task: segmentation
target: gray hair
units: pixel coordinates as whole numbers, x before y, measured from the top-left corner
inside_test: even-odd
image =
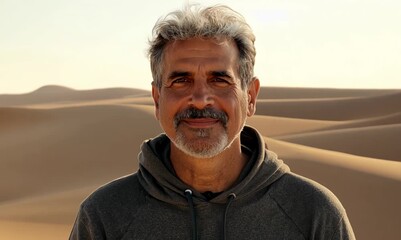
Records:
[[[256,51],[254,45],[255,37],[250,27],[246,22],[242,15],[228,7],[223,5],[219,5],[203,8],[196,5],[188,5],[182,10],[178,10],[170,13],[164,18],[159,19],[153,29],[153,39],[149,41],[149,46],[148,55],[150,59],[151,68],[153,79],[153,84],[160,89],[162,85],[163,59],[163,54],[167,44],[172,41],[179,40],[184,40],[192,38],[214,38],[225,37],[234,40],[239,51],[239,56],[238,73],[241,79],[241,86],[244,90],[253,78],[253,73]]]

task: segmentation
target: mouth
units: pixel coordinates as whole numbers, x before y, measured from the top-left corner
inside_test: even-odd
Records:
[[[219,119],[211,118],[190,118],[186,119],[183,119],[182,122],[186,125],[192,128],[209,128],[215,125],[216,124],[220,123],[220,121]]]
[[[176,114],[174,118],[174,125],[177,129],[181,123],[186,126],[192,128],[211,128],[217,124],[221,124],[225,129],[227,123],[228,117],[226,113],[222,111],[211,108],[198,109],[194,108],[188,108]]]

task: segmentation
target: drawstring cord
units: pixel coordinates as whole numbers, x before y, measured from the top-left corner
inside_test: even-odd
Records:
[[[192,192],[189,188],[185,190],[185,195],[189,204],[190,209],[191,213],[192,227],[192,238],[193,240],[197,240],[198,238],[197,229],[196,214],[195,210],[192,196]],[[223,239],[226,240],[227,232],[226,234],[227,228],[227,220],[228,210],[231,204],[235,199],[236,197],[235,193],[231,193],[228,197],[228,200],[225,208],[223,224]]]
[[[228,210],[231,204],[236,197],[235,193],[231,193],[228,197],[227,205],[226,206],[224,215],[223,228],[223,239],[226,240],[227,232],[226,233],[227,229],[227,225],[226,227],[227,222],[227,218]]]
[[[185,195],[189,204],[190,209],[191,211],[192,229],[192,238],[193,240],[197,240],[198,238],[197,230],[196,215],[193,200],[192,196],[192,192],[190,189],[186,189],[185,191]]]

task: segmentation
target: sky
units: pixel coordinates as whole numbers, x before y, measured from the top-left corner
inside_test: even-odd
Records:
[[[199,3],[203,5],[226,4],[241,13],[252,27],[256,36],[256,55],[255,75],[259,77],[262,86],[302,87],[389,89],[401,89],[401,0],[222,0],[218,1],[212,0],[195,1],[189,0],[113,0],[0,0],[0,94],[27,93],[46,85],[58,85],[80,90],[89,89],[119,87],[150,89],[151,74],[146,51],[155,21],[169,12],[181,8],[187,3]]]

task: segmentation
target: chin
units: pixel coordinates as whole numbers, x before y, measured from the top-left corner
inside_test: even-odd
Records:
[[[183,136],[183,134],[178,133],[175,139],[172,141],[177,148],[181,150],[185,154],[195,158],[210,158],[214,157],[218,155],[228,148],[232,144],[229,144],[227,134],[221,134],[219,138],[212,142],[208,139],[204,137],[198,137],[201,139],[190,140]]]

